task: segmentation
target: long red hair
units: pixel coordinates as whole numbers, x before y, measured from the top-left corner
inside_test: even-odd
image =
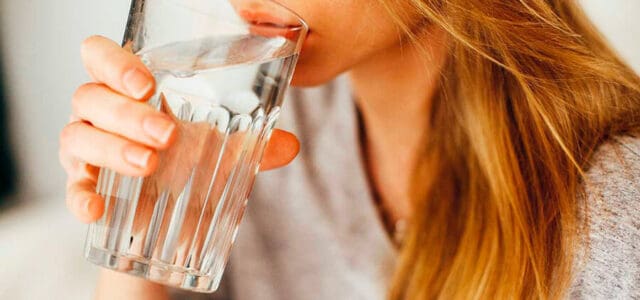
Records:
[[[451,36],[450,55],[441,79],[441,89],[435,98],[423,155],[416,173],[414,216],[402,250],[398,268],[390,293],[391,299],[488,299],[559,298],[566,292],[571,282],[571,270],[580,247],[579,237],[586,233],[585,221],[578,216],[579,209],[589,207],[582,200],[583,174],[594,151],[610,137],[628,133],[640,127],[640,79],[611,49],[573,0],[381,0],[410,36],[417,34],[412,25],[439,26]],[[421,22],[405,18],[407,6],[426,20]]]

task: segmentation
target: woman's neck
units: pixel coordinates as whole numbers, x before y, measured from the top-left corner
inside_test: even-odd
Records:
[[[352,69],[349,74],[356,98],[357,104],[362,114],[365,131],[365,143],[364,147],[371,178],[389,218],[395,221],[409,217],[410,213],[410,198],[411,178],[427,129],[431,99],[437,88],[440,72],[445,61],[446,47],[444,32],[434,30],[425,35],[422,49],[410,42],[399,45],[375,56]]]

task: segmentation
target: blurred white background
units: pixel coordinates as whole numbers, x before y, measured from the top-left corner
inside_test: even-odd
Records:
[[[120,42],[128,12],[129,0],[111,0],[107,1],[89,0],[56,1],[46,0],[1,0],[0,5],[0,30],[2,61],[5,67],[6,82],[13,149],[20,173],[19,199],[27,206],[0,214],[0,299],[86,299],[90,297],[96,269],[83,261],[81,254],[85,227],[77,223],[65,211],[63,198],[65,178],[58,164],[58,134],[67,121],[70,110],[70,98],[76,86],[88,80],[79,58],[79,45],[84,38],[93,34],[101,34]],[[636,70],[640,70],[640,0],[582,0],[588,12],[619,51]]]
[[[104,35],[119,42],[123,34],[129,7],[130,0],[111,0],[107,1],[89,0],[56,1],[38,0],[17,1],[11,0],[1,0],[0,5],[0,31],[3,59],[6,71],[6,85],[8,90],[10,123],[13,129],[14,150],[21,175],[20,189],[24,197],[31,199],[63,193],[65,181],[61,169],[57,164],[57,141],[59,130],[66,124],[70,110],[70,98],[76,86],[88,80],[81,63],[79,55],[80,43],[86,37],[93,34]]]
[[[0,42],[8,99],[12,144],[20,176],[18,199],[22,205],[0,213],[0,299],[91,299],[96,278],[97,268],[84,261],[82,254],[86,227],[77,222],[65,211],[64,194],[65,177],[58,163],[57,153],[59,131],[66,124],[70,110],[70,98],[76,86],[88,79],[82,67],[79,57],[79,45],[84,38],[92,34],[101,34],[120,41],[128,12],[129,0],[68,0],[62,1],[40,0],[0,0]]]

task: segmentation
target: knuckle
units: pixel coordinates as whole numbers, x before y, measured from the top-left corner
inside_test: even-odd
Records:
[[[86,101],[91,99],[90,94],[96,90],[97,84],[95,83],[85,83],[79,87],[75,92],[72,97],[72,110],[76,115],[82,115],[77,113],[82,112]]]
[[[61,131],[59,139],[60,141],[60,149],[65,150],[73,140],[75,123],[71,123],[63,128]]]
[[[60,145],[61,150],[65,153],[70,153],[71,149],[73,149],[73,145],[76,143],[76,139],[78,132],[78,128],[85,123],[79,122],[74,122],[67,125],[61,130],[59,139]]]

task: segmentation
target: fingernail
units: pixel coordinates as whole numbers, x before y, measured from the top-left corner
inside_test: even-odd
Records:
[[[163,144],[167,143],[171,137],[176,127],[175,123],[165,117],[159,116],[150,116],[144,119],[143,128],[147,134],[159,142]]]
[[[145,149],[135,146],[127,146],[124,150],[124,157],[127,162],[137,167],[144,168],[148,165],[152,152],[151,150]]]
[[[148,75],[140,70],[136,68],[129,71],[124,75],[123,81],[124,85],[130,96],[131,96],[137,99],[140,99],[149,93],[153,85],[152,81],[150,80]]]

